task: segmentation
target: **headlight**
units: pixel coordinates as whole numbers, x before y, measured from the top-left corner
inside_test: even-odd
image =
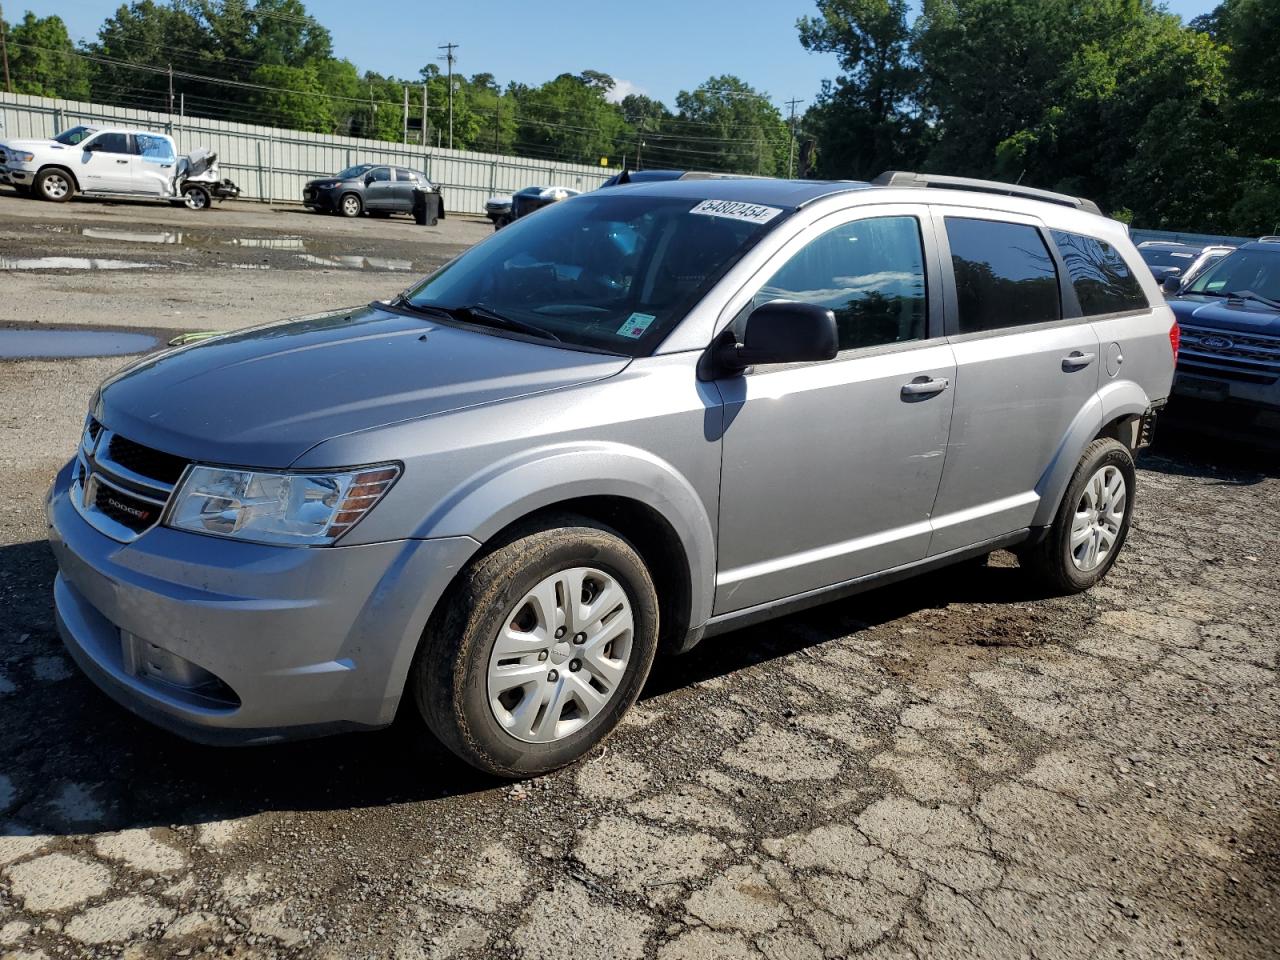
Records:
[[[338,472],[318,473],[270,473],[197,465],[191,468],[178,489],[166,522],[172,528],[271,544],[331,545],[357,523],[383,497],[401,473],[396,463]]]
[[[34,153],[27,152],[27,153],[16,152],[12,154],[12,158],[18,162],[25,163],[30,163],[34,161],[35,157]]]

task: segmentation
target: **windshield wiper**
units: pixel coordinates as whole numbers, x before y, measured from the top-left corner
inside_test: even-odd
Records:
[[[561,338],[551,331],[537,325],[506,316],[481,303],[471,305],[446,308],[440,308],[452,315],[459,316],[468,321],[479,325],[496,327],[561,342]]]
[[[1232,292],[1226,295],[1233,299],[1243,299],[1252,300],[1266,304],[1273,307],[1280,307],[1280,302],[1264,297],[1250,290],[1236,292]]]

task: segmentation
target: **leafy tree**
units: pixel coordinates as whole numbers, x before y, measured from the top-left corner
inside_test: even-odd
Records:
[[[778,109],[762,94],[735,76],[725,75],[709,79],[692,91],[682,91],[676,96],[677,113],[656,145],[655,157],[673,166],[683,166],[720,171],[786,175],[791,144],[790,132]]]
[[[320,132],[332,132],[337,122],[333,108],[334,101],[327,97],[319,72],[315,66],[294,67],[283,65],[264,64],[255,69],[251,76],[252,82],[264,88],[253,91],[252,105],[267,122],[292,129]]]
[[[833,82],[825,81],[815,105],[806,112],[805,126],[819,136],[822,146],[817,169],[825,176],[870,177],[886,169],[916,166],[922,157],[927,130],[917,104],[922,74],[912,52],[907,0],[818,0],[818,17],[802,17],[797,24],[802,45],[810,51],[836,53],[843,73]]]
[[[8,39],[10,76],[15,93],[84,100],[90,97],[90,73],[88,64],[77,56],[63,21],[56,15],[40,18],[28,11],[17,26],[0,23]]]
[[[608,86],[586,80],[581,76],[565,73],[537,88],[514,86],[510,90],[517,107],[515,148],[518,153],[584,163],[595,163],[602,157],[619,157],[630,139],[630,132],[617,105],[608,102],[605,95],[614,83],[610,77]]]

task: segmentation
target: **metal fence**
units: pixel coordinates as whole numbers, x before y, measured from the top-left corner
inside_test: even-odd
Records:
[[[1133,228],[1130,232],[1131,239],[1136,243],[1147,241],[1156,241],[1177,242],[1202,246],[1217,245],[1238,246],[1257,238],[1240,237],[1194,233],[1151,230]]]
[[[615,172],[607,168],[348,137],[344,137],[95,104],[0,92],[0,140],[49,137],[78,124],[126,126],[167,133],[176,140],[180,153],[207,146],[217,153],[222,175],[233,179],[242,190],[241,198],[269,202],[300,202],[303,183],[312,178],[327,176],[356,163],[386,163],[418,169],[441,186],[449,212],[482,213],[489,195],[512,192],[530,185],[554,185],[589,191]]]

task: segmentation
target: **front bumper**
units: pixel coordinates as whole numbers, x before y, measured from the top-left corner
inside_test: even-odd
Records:
[[[467,537],[323,548],[294,548],[245,543],[154,527],[129,544],[121,544],[88,525],[69,500],[70,465],[58,473],[47,504],[50,543],[60,568],[54,586],[57,627],[72,657],[105,692],[138,715],[196,741],[215,743],[251,743],[387,725],[393,720],[417,643],[430,612],[460,566],[479,544]]]
[[[28,187],[34,183],[35,171],[26,169],[23,165],[0,163],[0,184]]]
[[[335,201],[336,195],[332,188],[318,189],[308,187],[303,190],[303,205],[309,208],[329,211],[335,209]]]

